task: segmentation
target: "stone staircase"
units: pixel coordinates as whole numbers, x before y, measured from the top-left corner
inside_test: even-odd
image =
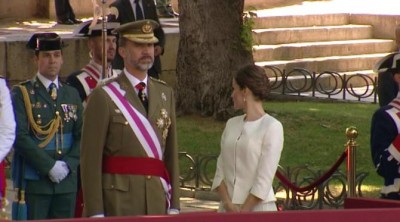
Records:
[[[389,53],[395,50],[395,44],[393,39],[375,39],[373,36],[373,25],[349,24],[349,13],[339,13],[337,14],[293,15],[279,15],[254,18],[255,24],[253,31],[253,38],[254,42],[253,51],[254,59],[258,65],[264,66],[266,65],[275,66],[282,70],[285,69],[287,73],[296,68],[302,68],[314,72],[320,73],[326,71],[337,72],[341,74],[352,75],[358,73],[362,73],[374,77],[375,75],[372,70],[376,62]],[[356,86],[361,86],[365,85],[365,81],[359,81]]]

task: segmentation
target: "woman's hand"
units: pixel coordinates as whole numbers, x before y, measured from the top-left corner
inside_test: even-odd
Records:
[[[226,212],[240,212],[240,208],[237,205],[233,204],[230,200],[229,202],[225,202],[224,201],[223,206]]]
[[[254,207],[262,202],[262,199],[259,198],[250,193],[249,194],[246,199],[243,205],[241,205],[240,212],[248,212],[252,211]]]
[[[240,212],[251,212],[251,209],[248,208],[243,205],[240,209]]]

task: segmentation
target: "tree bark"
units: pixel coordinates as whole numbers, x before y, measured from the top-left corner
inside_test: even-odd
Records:
[[[185,114],[198,113],[208,116],[213,116],[217,119],[221,120],[225,120],[233,114],[231,97],[231,88],[233,74],[241,67],[247,64],[253,63],[253,59],[252,52],[245,49],[241,42],[241,33],[243,22],[243,15],[244,0],[179,0],[179,16],[180,38],[177,61],[177,109],[180,114]]]

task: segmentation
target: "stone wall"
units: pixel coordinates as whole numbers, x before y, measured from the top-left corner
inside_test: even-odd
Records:
[[[41,5],[37,0],[11,0],[13,1],[7,0],[0,0],[0,19],[26,18],[35,17],[37,14],[37,10],[41,7],[37,7]]]
[[[0,62],[0,71],[2,75],[6,77],[10,81],[10,85],[32,78],[36,73],[37,69],[33,59],[34,54],[33,50],[27,50],[25,41],[2,41],[0,44]],[[82,67],[89,61],[88,50],[85,38],[68,38],[63,40],[68,46],[63,49],[63,55],[64,61],[60,75],[62,79],[72,72]]]

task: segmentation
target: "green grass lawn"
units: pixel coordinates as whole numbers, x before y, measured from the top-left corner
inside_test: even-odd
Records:
[[[294,167],[302,165],[309,165],[312,169],[325,171],[331,167],[344,150],[344,145],[347,141],[345,133],[346,128],[350,126],[355,126],[358,130],[359,135],[356,140],[358,145],[357,150],[357,172],[368,172],[369,176],[363,181],[363,193],[366,192],[368,196],[378,196],[377,191],[382,183],[382,180],[375,173],[370,154],[369,140],[370,136],[370,121],[373,113],[379,106],[375,104],[359,103],[338,103],[316,102],[284,102],[268,101],[264,106],[268,113],[282,122],[284,128],[285,138],[284,147],[280,163],[284,167]],[[219,154],[219,148],[220,136],[226,123],[214,121],[212,118],[195,116],[184,116],[178,118],[178,140],[181,151],[187,151],[190,155],[203,154]],[[341,169],[345,173],[345,164],[342,164]]]

